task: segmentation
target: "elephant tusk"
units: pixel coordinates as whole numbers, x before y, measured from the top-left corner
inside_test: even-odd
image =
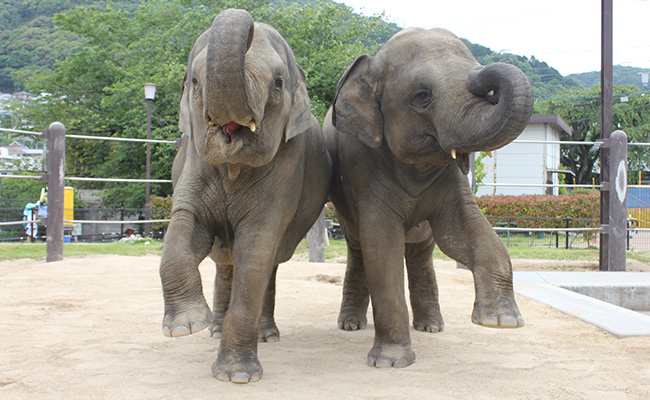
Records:
[[[452,149],[451,151],[451,155],[454,160],[456,160],[457,156],[456,153],[456,149]]]
[[[250,131],[254,133],[256,130],[256,125],[254,121],[250,121],[248,125],[248,127],[250,130]]]
[[[491,151],[487,151],[486,153],[489,158],[493,158],[493,155]]]

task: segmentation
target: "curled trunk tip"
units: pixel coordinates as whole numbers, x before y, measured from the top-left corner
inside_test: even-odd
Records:
[[[481,107],[482,113],[476,120],[466,131],[472,132],[475,136],[471,141],[476,147],[482,150],[492,150],[502,147],[517,137],[525,127],[529,120],[533,107],[533,96],[531,84],[525,74],[516,66],[504,63],[495,63],[472,71],[469,75],[467,81],[467,89],[476,96],[485,98],[485,106]]]

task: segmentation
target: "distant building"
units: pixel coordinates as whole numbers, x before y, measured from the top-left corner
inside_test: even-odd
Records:
[[[44,150],[41,148],[31,148],[24,143],[18,141],[14,141],[9,146],[0,146],[0,171],[5,173],[9,172],[30,171],[39,171],[43,170],[44,154]]]
[[[493,195],[511,195],[558,194],[558,187],[546,188],[542,186],[516,186],[499,186],[499,184],[531,184],[535,185],[548,184],[559,184],[559,174],[568,173],[560,169],[560,144],[526,143],[513,142],[502,148],[492,152],[493,158],[484,157],[482,162],[486,169],[486,175],[481,182],[487,186],[479,186],[476,196]],[[568,124],[558,114],[533,114],[528,125],[516,141],[560,141],[562,136],[570,136],[572,132]]]

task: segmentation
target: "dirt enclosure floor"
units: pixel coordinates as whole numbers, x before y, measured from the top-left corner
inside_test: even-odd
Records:
[[[259,357],[265,370],[261,382],[245,385],[220,382],[211,376],[210,368],[220,342],[205,331],[187,337],[172,339],[163,336],[161,328],[163,305],[158,272],[159,257],[104,256],[84,258],[68,258],[61,262],[22,260],[0,262],[0,399],[398,399],[646,399],[650,398],[650,337],[615,338],[595,327],[519,295],[517,300],[527,326],[517,330],[499,330],[475,326],[469,321],[474,295],[471,272],[457,269],[452,262],[436,261],[445,331],[437,334],[412,331],[411,335],[417,361],[406,369],[376,369],[365,366],[366,356],[373,342],[373,324],[358,332],[343,332],[336,327],[344,265],[331,263],[316,264],[294,261],[279,266],[276,315],[281,334],[280,342],[259,344]],[[206,297],[211,300],[214,266],[208,261],[201,265]]]

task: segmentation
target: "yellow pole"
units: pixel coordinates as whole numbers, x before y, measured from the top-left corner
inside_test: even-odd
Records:
[[[643,184],[642,183],[642,171],[639,171],[639,185]]]

